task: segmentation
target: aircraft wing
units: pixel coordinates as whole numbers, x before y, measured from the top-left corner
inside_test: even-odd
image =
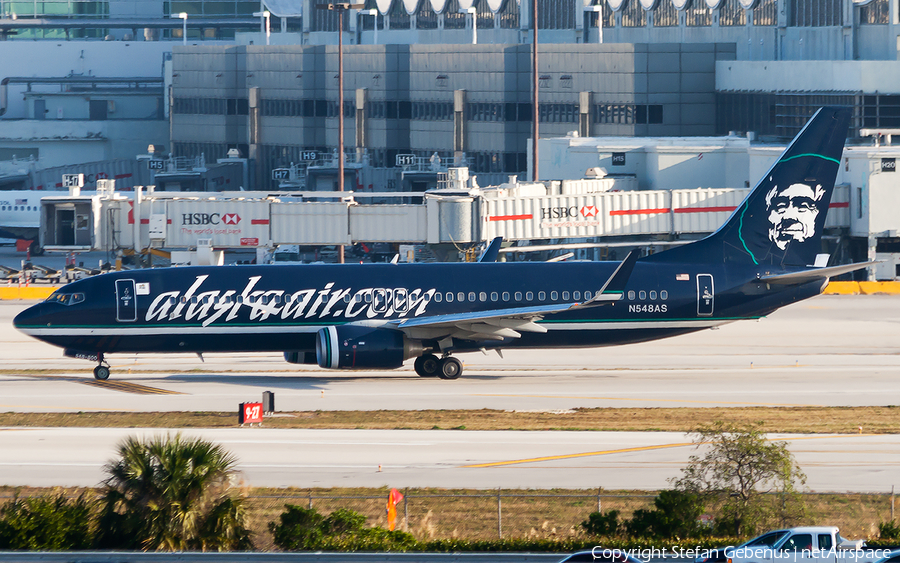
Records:
[[[587,301],[579,302],[559,303],[481,311],[455,313],[400,320],[390,323],[411,336],[422,338],[440,338],[453,337],[470,340],[502,340],[506,338],[519,338],[522,332],[546,333],[548,329],[536,323],[546,316],[569,310],[603,305],[623,299],[622,291],[638,257],[638,252],[632,251],[619,265],[597,294]]]
[[[783,274],[776,274],[763,276],[758,279],[770,284],[787,285],[801,284],[812,281],[826,279],[838,275],[850,272],[880,263],[877,261],[870,261],[861,263],[805,270]]]

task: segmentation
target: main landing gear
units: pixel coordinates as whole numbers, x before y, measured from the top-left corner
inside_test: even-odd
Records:
[[[414,366],[416,373],[421,377],[438,377],[442,379],[451,380],[458,379],[462,374],[463,369],[462,364],[458,359],[450,356],[446,356],[440,359],[433,354],[426,354],[416,359]]]
[[[110,368],[107,362],[106,362],[102,353],[100,353],[98,359],[99,365],[94,368],[93,373],[95,379],[99,380],[104,381],[108,379],[110,375]]]

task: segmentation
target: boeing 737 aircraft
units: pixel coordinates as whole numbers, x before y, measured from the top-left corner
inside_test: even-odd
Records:
[[[826,267],[816,261],[851,114],[847,108],[820,108],[721,229],[701,240],[642,258],[634,251],[623,262],[496,263],[497,240],[478,263],[409,264],[281,265],[197,267],[107,273],[72,283],[16,316],[14,324],[20,331],[65,349],[66,356],[96,361],[95,378],[109,378],[108,354],[144,352],[217,352],[280,351],[290,363],[315,364],[330,369],[394,369],[414,357],[417,375],[456,379],[462,374],[462,364],[453,354],[490,349],[591,347],[641,342],[688,333],[741,319],[756,319],[781,307],[820,294],[831,276],[859,269],[867,264]]]

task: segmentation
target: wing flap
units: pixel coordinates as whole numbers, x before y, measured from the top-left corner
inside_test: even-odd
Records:
[[[502,340],[508,338],[520,338],[522,332],[541,333],[547,332],[546,328],[538,324],[545,316],[579,308],[603,305],[622,299],[624,288],[638,258],[638,251],[632,251],[617,267],[598,292],[589,300],[582,302],[558,303],[448,314],[398,320],[390,323],[398,329],[403,330],[412,337],[429,338],[447,337],[474,340]]]

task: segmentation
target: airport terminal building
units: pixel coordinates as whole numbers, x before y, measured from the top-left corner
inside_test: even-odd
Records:
[[[0,29],[5,57],[0,58],[0,158],[30,156],[49,168],[78,162],[133,158],[151,145],[176,158],[214,162],[234,155],[248,161],[248,189],[269,190],[280,187],[272,172],[337,154],[339,116],[343,116],[345,147],[351,162],[385,170],[401,166],[397,156],[466,164],[482,186],[502,184],[514,175],[524,178],[531,165],[530,140],[533,122],[531,52],[537,26],[540,137],[687,137],[735,134],[754,140],[783,142],[796,134],[816,108],[828,104],[852,106],[851,140],[865,145],[860,133],[900,128],[900,62],[898,56],[900,1],[888,0],[537,0],[537,22],[529,0],[368,0],[365,9],[346,12],[340,36],[336,13],[316,8],[315,0],[86,2],[49,0],[39,3],[3,3]],[[344,106],[338,107],[338,36],[344,42]],[[556,180],[555,173],[580,178],[585,171],[541,165],[541,179]],[[662,190],[686,186],[642,185],[642,189]],[[853,191],[862,214],[868,201]]]
[[[146,142],[166,146],[174,155],[220,159],[233,147],[255,160],[258,179],[311,153],[334,153],[337,142],[337,16],[312,0],[137,2],[114,1],[5,3],[0,29],[11,55],[0,66],[4,77],[19,77],[24,62],[35,77],[58,79],[50,88],[15,80],[9,82],[3,121],[17,121],[0,148],[50,142],[47,120],[72,128],[65,142],[106,140],[108,153],[123,149],[115,137],[146,133]],[[900,126],[900,65],[897,61],[898,0],[593,0],[536,0],[538,16],[540,136],[582,135],[687,136],[748,132],[784,140],[795,134],[815,108],[824,104],[852,105],[857,109],[853,129]],[[344,19],[345,69],[345,148],[379,166],[394,166],[395,154],[449,157],[465,154],[474,173],[504,175],[525,173],[532,116],[530,54],[534,28],[531,3],[496,0],[368,0],[366,10],[350,10]],[[77,96],[60,96],[58,91],[76,92],[62,77],[157,78],[162,84],[138,83],[77,89]],[[71,53],[71,63],[65,55],[29,54],[33,39]],[[142,106],[123,102],[141,95],[152,97]]]

